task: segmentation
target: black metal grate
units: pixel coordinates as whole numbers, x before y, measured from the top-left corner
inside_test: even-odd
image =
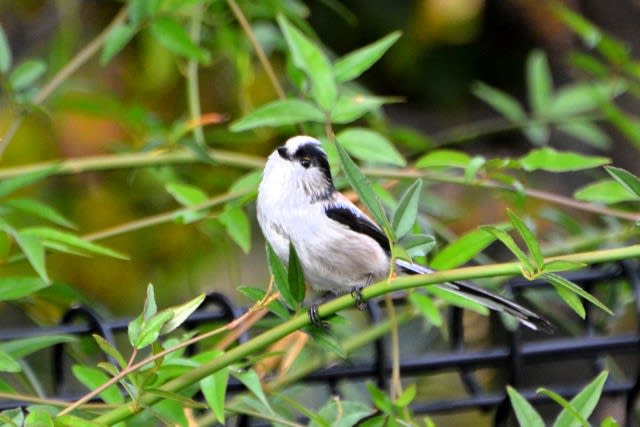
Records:
[[[597,329],[591,308],[587,305],[587,314],[582,326],[583,333],[579,336],[536,336],[536,341],[529,341],[521,329],[511,332],[501,328],[507,343],[481,349],[466,349],[462,310],[452,307],[449,318],[450,352],[430,352],[401,359],[402,376],[415,376],[444,371],[457,372],[466,391],[465,395],[453,399],[416,402],[412,409],[419,414],[437,414],[473,409],[494,411],[494,426],[506,425],[512,413],[505,392],[485,390],[474,374],[474,369],[493,368],[502,370],[505,383],[513,385],[533,404],[548,402],[548,398],[535,393],[535,388],[522,379],[524,375],[528,378],[544,363],[588,361],[590,372],[581,372],[584,382],[555,385],[550,387],[562,396],[570,397],[576,394],[586,382],[604,367],[603,357],[625,357],[626,378],[614,378],[610,375],[604,390],[605,395],[624,399],[625,426],[638,425],[634,410],[640,387],[640,271],[636,264],[626,261],[619,263],[593,267],[565,274],[566,277],[589,291],[596,285],[612,286],[624,282],[630,283],[635,303],[635,331],[606,336],[596,334]],[[116,335],[125,333],[130,319],[102,319],[88,307],[77,307],[68,311],[58,327],[0,330],[0,340],[5,340],[52,334],[69,334],[79,336],[99,334],[116,346]],[[330,393],[338,393],[345,380],[374,380],[381,388],[386,385],[391,370],[384,338],[373,343],[372,360],[330,367],[318,370],[305,378],[305,382],[326,385]],[[199,309],[185,323],[185,328],[193,328],[215,322],[232,321],[244,312],[229,299],[220,293],[210,293]],[[63,393],[69,377],[64,357],[64,344],[52,348],[50,359],[54,394],[53,398],[71,401],[81,397]],[[517,296],[527,287],[528,292],[543,289],[546,285],[534,286],[520,277],[506,282],[506,289]],[[371,322],[375,323],[383,318],[382,309],[376,304],[368,303]],[[20,402],[0,402],[1,410],[28,404]],[[239,391],[243,388],[238,382],[230,382],[230,391]],[[249,425],[248,418],[240,418],[237,425]],[[248,340],[248,335],[242,335],[240,341]]]

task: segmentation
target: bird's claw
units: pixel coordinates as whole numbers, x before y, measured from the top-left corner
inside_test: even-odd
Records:
[[[312,326],[327,330],[329,329],[329,325],[328,322],[321,320],[318,311],[318,304],[312,304],[309,309],[308,311],[308,315]]]
[[[367,306],[366,302],[363,297],[361,291],[362,291],[362,287],[353,287],[351,290],[351,296],[354,298],[356,306],[360,311],[362,311],[366,310]]]

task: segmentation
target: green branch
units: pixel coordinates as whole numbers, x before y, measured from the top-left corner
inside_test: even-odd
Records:
[[[168,392],[178,392],[219,370],[239,361],[265,348],[272,343],[310,324],[308,316],[303,313],[234,348],[205,364],[169,381],[162,386],[161,390]],[[518,261],[484,266],[465,267],[453,270],[436,272],[428,275],[408,276],[400,277],[389,284],[386,280],[365,288],[362,292],[364,298],[369,299],[385,294],[423,286],[459,280],[467,280],[488,277],[519,275],[521,271],[521,265]],[[620,248],[587,252],[548,258],[544,262],[550,262],[555,260],[576,262],[591,264],[620,260],[629,258],[640,257],[640,244]],[[125,405],[110,411],[96,418],[95,422],[111,425],[124,420],[159,401],[161,397],[156,394],[148,394],[140,397],[140,405],[133,407]],[[354,305],[353,298],[348,294],[323,305],[319,309],[319,315],[324,318]]]

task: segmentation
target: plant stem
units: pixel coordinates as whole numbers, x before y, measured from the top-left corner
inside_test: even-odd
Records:
[[[279,99],[285,99],[286,95],[264,51],[256,38],[250,25],[246,17],[238,5],[235,0],[227,0],[227,3],[244,31],[253,47],[261,65],[265,71]]]
[[[165,383],[160,389],[169,392],[176,392],[195,383],[204,378],[265,348],[270,344],[303,327],[309,325],[310,321],[307,315],[303,313],[265,332],[217,357],[213,360]],[[465,267],[453,270],[435,272],[428,275],[406,276],[397,278],[390,284],[385,280],[362,290],[363,296],[368,299],[388,293],[429,285],[459,280],[467,280],[486,277],[511,276],[521,273],[521,264],[517,262],[504,263],[484,266]],[[559,261],[569,261],[590,264],[613,261],[636,257],[640,257],[640,244],[620,248],[579,253],[555,257],[546,258],[544,262]],[[135,408],[123,405],[96,418],[95,422],[111,425],[130,417],[145,407],[151,406],[161,400],[161,396],[147,394],[140,398],[141,405]],[[345,295],[320,306],[318,311],[320,317],[324,318],[353,305],[353,298],[349,295]]]
[[[201,116],[200,95],[198,75],[199,63],[195,58],[188,61],[187,70],[187,74],[186,78],[188,103],[189,114],[192,122],[197,123]],[[197,45],[200,39],[203,10],[203,4],[198,3],[193,8],[189,29],[191,38]],[[204,131],[201,125],[193,126],[192,132],[196,143],[201,146],[205,145]]]
[[[126,18],[128,14],[128,5],[125,5],[116,15],[103,31],[81,50],[76,54],[74,58],[56,73],[52,79],[37,93],[31,101],[32,105],[37,106],[43,103],[66,79],[97,53],[104,43],[107,37],[113,28],[121,24]],[[17,114],[0,140],[0,159],[8,145],[19,128],[26,113],[24,110]]]

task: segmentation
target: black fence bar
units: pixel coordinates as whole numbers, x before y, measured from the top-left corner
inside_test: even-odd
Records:
[[[521,380],[524,373],[543,365],[558,362],[591,362],[591,372],[583,373],[584,383],[552,385],[553,390],[568,398],[576,394],[604,365],[603,356],[617,356],[634,357],[634,371],[629,378],[609,379],[604,390],[605,395],[625,397],[626,426],[638,425],[634,413],[640,387],[640,277],[637,263],[626,262],[594,266],[562,275],[590,291],[594,286],[625,282],[630,284],[635,297],[635,330],[608,336],[598,335],[591,309],[587,309],[582,335],[573,337],[560,336],[536,337],[537,341],[526,341],[532,334],[524,334],[519,330],[512,332],[506,331],[507,343],[482,349],[466,349],[462,309],[453,307],[449,319],[450,351],[430,352],[401,358],[401,372],[403,377],[416,376],[437,372],[457,372],[467,394],[452,399],[417,402],[411,407],[417,414],[432,414],[474,409],[491,410],[497,408],[494,419],[495,425],[504,425],[510,416],[510,409],[504,392],[487,390],[476,380],[474,370],[489,368],[502,370],[507,382],[513,385],[533,404],[549,402],[549,398],[538,394]],[[58,326],[0,330],[0,341],[53,334],[84,336],[97,333],[115,345],[116,335],[126,333],[130,319],[103,319],[87,307],[77,307],[70,310]],[[380,388],[386,387],[391,368],[385,340],[381,338],[372,343],[371,357],[366,360],[354,360],[349,363],[317,370],[301,380],[311,384],[324,384],[331,393],[339,393],[344,382],[374,379]],[[217,322],[229,322],[245,312],[224,295],[212,292],[200,307],[184,324],[189,329]],[[68,374],[64,367],[63,344],[54,347],[51,360],[56,394],[52,398],[69,401],[77,400],[81,395],[63,393]],[[506,290],[516,295],[525,292],[534,292],[546,286],[541,280],[527,281],[521,278],[514,278],[506,283]],[[377,303],[368,302],[370,323],[379,323],[384,317],[384,310]],[[27,405],[23,402],[0,402],[0,410]],[[242,391],[243,387],[238,381],[230,380],[229,392]],[[240,417],[237,425],[251,425],[248,417]],[[245,334],[238,339],[243,342],[250,338]]]

